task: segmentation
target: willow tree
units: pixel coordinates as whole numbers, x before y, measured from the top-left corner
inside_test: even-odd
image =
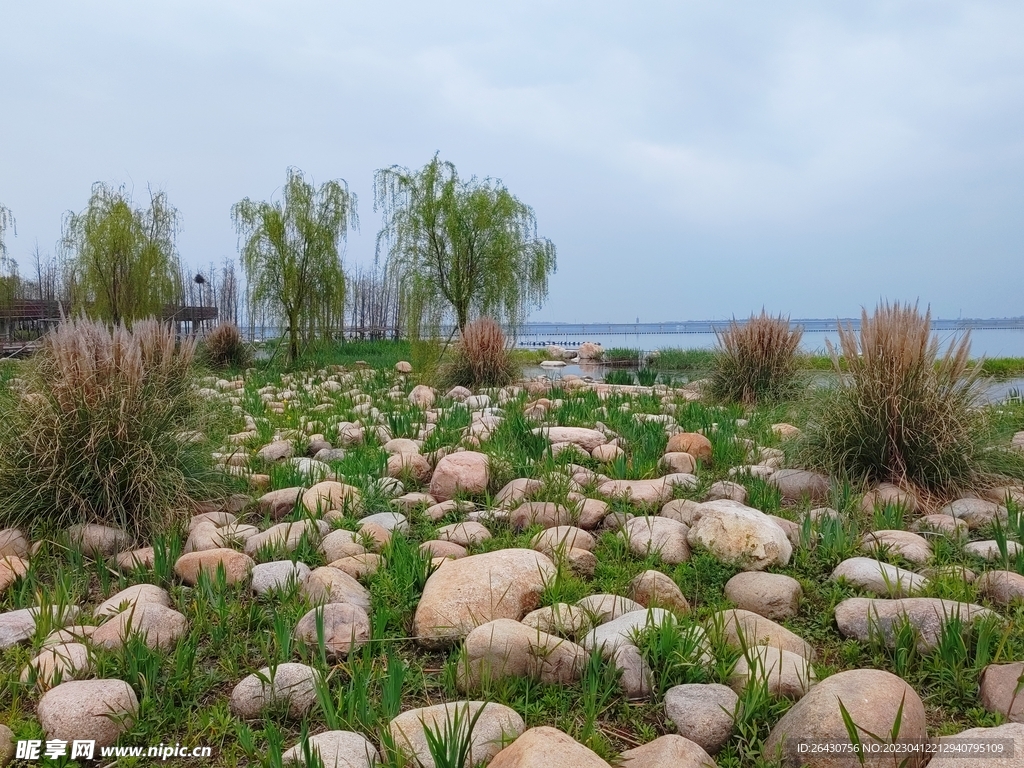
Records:
[[[61,243],[69,269],[69,286],[75,311],[80,311],[94,318],[117,324],[161,315],[166,305],[177,302],[180,294],[180,266],[175,243],[178,227],[178,212],[168,201],[165,193],[150,191],[149,207],[135,207],[131,195],[124,188],[95,183],[87,208],[80,213],[69,212],[65,215]]]
[[[358,227],[357,200],[344,180],[329,181],[316,188],[296,169],[290,167],[280,200],[267,202],[244,199],[232,207],[232,217],[238,232],[242,265],[249,283],[250,304],[286,324],[289,338],[289,358],[293,361],[298,357],[300,341],[329,337],[343,324],[345,281],[342,263],[342,246],[350,226]]]
[[[436,324],[453,319],[460,332],[473,317],[487,315],[517,327],[531,310],[546,298],[549,275],[556,270],[555,245],[537,234],[535,211],[510,193],[499,179],[460,179],[454,164],[434,158],[418,172],[395,166],[375,173],[375,209],[381,209],[385,221],[377,240],[378,257],[385,251],[389,267],[399,275],[414,332],[424,321]]]

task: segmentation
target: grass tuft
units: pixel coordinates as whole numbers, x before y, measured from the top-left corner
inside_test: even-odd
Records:
[[[451,350],[449,357],[441,367],[440,376],[445,387],[463,386],[472,389],[483,387],[498,387],[507,385],[515,381],[519,375],[512,353],[500,325],[491,318],[482,317],[466,325],[459,342]]]
[[[990,450],[994,437],[988,414],[980,408],[979,368],[969,366],[969,335],[951,343],[943,353],[930,328],[930,313],[920,313],[916,305],[886,304],[879,305],[871,317],[864,310],[859,334],[848,327],[839,330],[840,349],[828,345],[836,372],[841,374],[839,352],[845,357],[847,373],[821,396],[808,428],[804,456],[809,463],[834,474],[855,479],[911,485],[946,497],[984,485],[989,474],[998,471],[1020,477],[1024,461],[1007,451]]]
[[[197,502],[223,491],[227,478],[212,469],[210,450],[201,431],[215,425],[214,408],[196,394],[194,373],[195,339],[178,340],[172,328],[155,321],[136,322],[132,329],[80,319],[64,322],[47,336],[42,350],[25,370],[20,388],[3,392],[5,417],[0,424],[0,527],[23,527],[32,533],[79,523],[100,523],[116,526],[138,537],[174,530],[188,518]]]
[[[204,338],[200,347],[202,359],[211,367],[215,369],[243,369],[251,365],[253,358],[250,348],[245,342],[239,329],[233,322],[222,322]]]
[[[789,318],[769,316],[762,310],[760,315],[752,315],[746,323],[740,324],[734,318],[725,331],[716,331],[718,342],[715,352],[710,380],[710,391],[713,397],[720,401],[750,404],[757,402],[778,402],[794,394],[799,363],[798,349],[803,329],[791,329]]]

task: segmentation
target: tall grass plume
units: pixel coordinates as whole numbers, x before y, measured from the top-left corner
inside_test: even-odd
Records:
[[[232,322],[223,322],[218,325],[204,338],[201,347],[202,359],[215,369],[234,368],[244,368],[252,364],[253,357],[251,351],[245,342],[237,325]]]
[[[710,392],[714,398],[723,401],[750,404],[757,402],[778,402],[794,394],[799,363],[798,349],[802,336],[802,328],[791,328],[788,318],[771,316],[763,310],[759,315],[753,315],[743,324],[733,319],[724,331],[716,330],[717,346],[712,361]]]
[[[211,426],[212,407],[196,394],[193,367],[196,355],[196,340],[187,337],[179,342],[172,328],[153,320],[135,322],[132,329],[79,319],[63,322],[45,338],[42,349],[30,363],[17,387],[1,391],[0,419],[0,527],[21,527],[34,532],[81,523],[99,523],[117,526],[138,537],[165,531],[188,518],[195,502],[223,488],[223,476],[212,469],[209,446],[201,443],[199,430]]]
[[[487,317],[482,317],[467,324],[459,341],[455,344],[441,369],[441,377],[446,387],[462,386],[472,389],[480,387],[499,387],[515,382],[519,374],[504,333],[496,321]]]
[[[823,394],[806,434],[805,462],[850,478],[909,485],[944,496],[964,492],[984,483],[992,472],[1007,472],[1019,475],[1020,468],[1007,451],[992,450],[991,424],[981,407],[980,368],[970,365],[970,334],[953,341],[943,352],[931,331],[930,312],[920,313],[916,304],[881,303],[870,317],[864,309],[859,333],[848,326],[839,330],[839,347],[827,344],[839,382]],[[840,352],[845,364],[840,368]]]

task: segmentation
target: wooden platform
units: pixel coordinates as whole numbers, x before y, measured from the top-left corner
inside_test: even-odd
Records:
[[[70,306],[57,301],[18,299],[0,307],[0,358],[27,357],[39,349],[42,337],[53,327],[71,314]],[[218,307],[178,305],[164,305],[159,319],[176,324],[177,332],[182,333],[182,326],[187,326],[189,332],[196,330],[206,323],[215,322],[218,318]],[[16,341],[12,336],[21,336]]]

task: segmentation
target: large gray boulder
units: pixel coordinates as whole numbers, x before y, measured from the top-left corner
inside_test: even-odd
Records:
[[[666,715],[674,724],[680,735],[698,744],[711,754],[717,754],[729,739],[732,733],[739,696],[729,687],[719,684],[685,684],[672,687],[667,691],[664,698]]]
[[[768,476],[768,483],[779,490],[784,501],[791,502],[798,502],[802,500],[809,500],[813,502],[819,502],[827,500],[830,488],[828,478],[819,473],[800,469],[779,469]]]
[[[321,765],[325,768],[373,768],[379,761],[378,751],[366,737],[359,733],[348,731],[327,731],[308,737],[308,750],[319,757]],[[282,754],[283,765],[297,764],[306,766],[304,745],[300,742]]]
[[[940,737],[934,740],[936,751],[928,764],[928,768],[1021,768],[1024,764],[1024,724],[1017,722],[1010,722],[999,726],[968,729],[957,734]],[[975,752],[980,746],[983,751]]]
[[[1024,723],[1024,695],[1020,694],[1020,681],[1024,675],[1024,662],[987,665],[982,674],[979,687],[980,701],[986,710],[999,714],[1014,722]]]
[[[922,591],[929,583],[928,579],[916,573],[868,557],[854,557],[843,561],[834,570],[831,576],[832,580],[846,582],[857,587],[881,596],[899,598],[912,596]]]
[[[314,648],[318,648],[322,636],[325,652],[331,658],[341,658],[368,642],[370,638],[370,620],[366,610],[360,606],[344,602],[326,604],[310,610],[300,619],[295,628],[294,635],[296,639]]]
[[[610,768],[609,764],[588,748],[557,729],[546,726],[539,726],[526,731],[510,745],[501,750],[490,764],[491,768],[552,768],[556,766],[568,768]]]
[[[642,746],[623,751],[619,756],[621,768],[715,768],[715,763],[708,753],[698,744],[679,735],[669,734],[660,737]]]
[[[780,621],[797,615],[802,597],[802,587],[797,580],[789,576],[758,571],[746,571],[735,575],[725,584],[725,596],[739,608],[756,613],[769,619]]]

